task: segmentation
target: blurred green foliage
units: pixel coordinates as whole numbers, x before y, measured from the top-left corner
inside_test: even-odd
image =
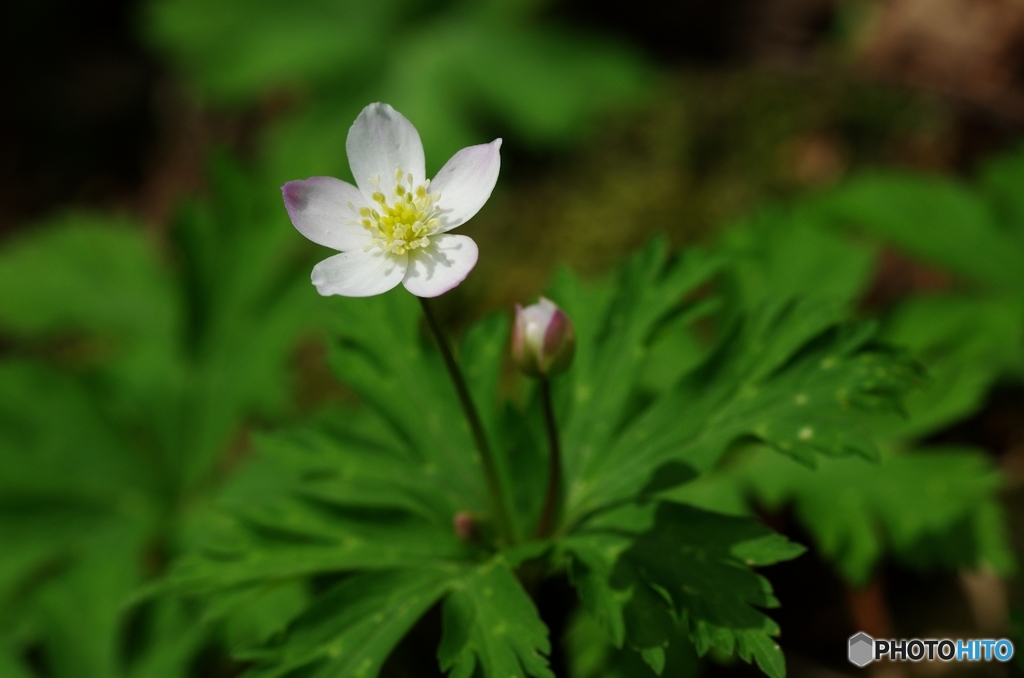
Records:
[[[210,100],[223,104],[250,104],[274,93],[291,95],[293,111],[266,130],[263,150],[273,179],[283,181],[312,175],[349,176],[343,147],[351,122],[368,101],[387,101],[415,122],[426,146],[426,156],[434,162],[497,132],[515,135],[522,144],[550,145],[578,139],[596,113],[631,105],[647,90],[654,73],[637,53],[606,38],[598,39],[540,20],[544,3],[536,0],[497,0],[429,3],[418,0],[379,0],[374,3],[278,0],[256,4],[233,0],[212,7],[198,0],[150,0],[145,13],[146,33]],[[431,176],[441,165],[426,167]]]
[[[288,363],[297,340],[312,330],[315,312],[305,282],[306,267],[273,195],[253,193],[253,182],[223,160],[213,170],[214,202],[193,202],[182,208],[166,247],[158,248],[139,226],[114,217],[66,215],[6,245],[0,260],[0,330],[10,344],[0,365],[0,524],[0,634],[22,648],[43,647],[48,676],[159,675],[183,674],[205,635],[171,602],[162,602],[126,618],[123,604],[139,583],[158,575],[189,540],[188,525],[203,511],[212,490],[227,470],[225,452],[241,444],[244,426],[255,418],[278,418],[288,409]],[[151,629],[150,636],[124,648],[127,620]]]

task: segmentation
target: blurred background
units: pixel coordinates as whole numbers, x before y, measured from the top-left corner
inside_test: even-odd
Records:
[[[169,558],[189,543],[189,520],[247,453],[249,427],[294,420],[322,404],[352,397],[328,376],[307,267],[321,254],[292,231],[278,196],[283,181],[324,174],[350,180],[344,138],[358,111],[370,101],[388,101],[417,125],[432,175],[460,147],[504,137],[500,185],[485,209],[463,230],[480,244],[481,262],[465,284],[443,299],[443,313],[457,326],[540,293],[557,266],[600,275],[656,233],[667,233],[674,247],[721,241],[750,214],[827,195],[862,175],[893,170],[937,178],[954,191],[991,177],[994,212],[1024,193],[1020,148],[1024,126],[1024,2],[1014,0],[650,0],[640,8],[603,0],[263,0],[135,0],[80,2],[41,0],[0,9],[0,83],[0,446],[0,610],[0,676],[172,675],[227,676],[240,669],[205,638],[148,656],[151,637],[181,637],[172,620],[141,622],[107,601],[160,574]],[[808,556],[766,570],[784,607],[776,611],[792,676],[854,675],[845,658],[845,638],[860,629],[878,636],[1013,636],[1024,591],[1012,575],[1012,555],[993,568],[915,567],[883,552],[866,572],[847,576],[785,503],[761,510],[767,524],[812,547]],[[965,266],[927,245],[930,217],[912,222],[917,236],[869,229],[872,248],[856,312],[883,317],[909,298],[988,289],[967,307],[999,299],[999,342],[950,358],[971,385],[963,403],[911,436],[915,440],[980,449],[994,473],[985,486],[1009,521],[1005,544],[1020,557],[1024,470],[1024,387],[1021,342],[1019,270],[971,284],[987,261]],[[877,676],[955,673],[956,666],[875,667]],[[756,675],[747,665],[710,662],[704,675]],[[1017,675],[1019,668],[974,666],[957,675]],[[975,246],[968,228],[948,250]],[[967,319],[957,342],[979,326]],[[117,568],[103,559],[123,549]]]

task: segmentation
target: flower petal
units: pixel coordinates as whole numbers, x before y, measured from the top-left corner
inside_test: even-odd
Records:
[[[478,249],[474,241],[467,236],[446,234],[432,238],[431,246],[410,253],[408,269],[402,282],[408,291],[419,297],[436,297],[453,288],[462,282],[476,264],[478,257]]]
[[[487,201],[496,183],[500,167],[500,157],[499,150],[502,142],[500,138],[490,143],[468,147],[457,152],[442,168],[430,184],[430,192],[440,192],[439,205],[445,218],[443,230],[448,231],[464,223],[474,216]]]
[[[282,188],[284,202],[292,223],[299,232],[313,242],[341,251],[361,249],[371,240],[369,234],[359,223],[349,223],[359,217],[348,205],[352,204],[357,210],[366,204],[361,192],[349,183],[331,177],[319,176],[304,180],[287,182]]]
[[[418,184],[425,180],[425,164],[423,148],[418,132],[408,120],[389,105],[375,102],[364,108],[349,130],[346,146],[349,163],[357,185],[369,201],[376,189],[370,182],[375,177],[380,177],[380,190],[389,196],[395,185],[395,169],[400,168],[407,173],[411,173]]]
[[[339,254],[322,261],[313,268],[312,281],[322,296],[336,295],[355,297],[364,297],[377,295],[392,289],[402,281],[408,266],[408,254],[399,256],[387,254],[377,248],[368,251],[356,250]]]

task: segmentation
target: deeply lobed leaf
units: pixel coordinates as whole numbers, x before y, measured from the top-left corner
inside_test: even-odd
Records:
[[[551,649],[547,630],[530,598],[503,559],[499,558],[471,570],[455,581],[443,607],[444,633],[438,653],[442,670],[449,672],[450,678],[472,678],[479,671],[483,676],[516,678],[528,676],[535,678],[555,678],[546,658]]]
[[[714,649],[756,662],[768,676],[781,677],[785,674],[781,652],[773,638],[780,631],[774,622],[757,609],[778,606],[767,580],[748,568],[772,564],[798,556],[804,550],[749,519],[729,517],[678,504],[660,503],[646,509],[633,510],[624,516],[612,515],[566,540],[564,547],[570,559],[572,577],[589,611],[608,629],[614,643],[621,645],[624,641],[642,653],[657,672],[663,663],[665,649],[676,635],[676,626],[681,625],[701,655]],[[638,533],[630,529],[648,525],[649,529]]]

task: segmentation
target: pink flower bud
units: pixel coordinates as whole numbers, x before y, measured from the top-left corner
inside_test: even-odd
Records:
[[[572,324],[567,315],[556,305],[548,299],[541,297],[537,303],[526,307],[517,304],[515,322],[512,338],[512,352],[514,360],[523,373],[533,376],[545,376],[557,374],[568,368],[573,358],[575,347],[575,332]]]

